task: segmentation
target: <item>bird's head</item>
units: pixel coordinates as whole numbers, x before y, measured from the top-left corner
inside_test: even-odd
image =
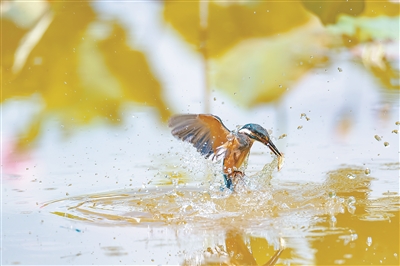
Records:
[[[246,124],[239,129],[238,132],[246,135],[250,138],[254,140],[258,141],[269,147],[274,154],[279,157],[282,157],[282,155],[276,147],[271,140],[269,135],[266,129],[265,129],[261,126],[257,124]]]

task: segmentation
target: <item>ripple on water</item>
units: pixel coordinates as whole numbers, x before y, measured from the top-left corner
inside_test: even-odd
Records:
[[[357,204],[367,205],[368,211],[358,218],[366,220],[388,219],[386,211],[399,210],[398,197],[370,201],[365,198],[365,191],[369,191],[369,183],[373,178],[366,175],[365,170],[352,168],[343,168],[328,173],[327,179],[323,184],[315,183],[275,182],[271,186],[272,169],[276,167],[277,160],[265,166],[262,171],[250,177],[246,177],[236,185],[235,192],[222,188],[222,184],[210,179],[207,186],[192,186],[177,183],[173,186],[161,186],[143,189],[128,189],[104,193],[98,193],[56,200],[45,204],[54,214],[78,220],[93,222],[99,224],[120,225],[133,224],[137,226],[153,224],[185,224],[190,223],[197,227],[211,227],[220,226],[233,221],[237,224],[250,227],[267,224],[278,227],[284,218],[285,224],[297,226],[302,216],[308,220],[316,216],[327,215],[331,216],[347,211],[354,215]]]
[[[167,186],[150,188],[145,191],[139,189],[123,190],[105,193],[92,194],[58,200],[46,204],[53,214],[100,224],[117,225],[125,225],[130,224],[146,226],[150,224],[183,224],[190,223],[197,227],[212,228],[216,226],[223,226],[235,220],[235,224],[253,227],[269,225],[278,227],[284,218],[286,226],[292,225],[297,227],[303,217],[307,220],[311,217],[328,213],[335,213],[343,209],[345,201],[338,198],[329,198],[327,191],[322,189],[321,184],[310,184],[292,183],[288,186],[283,185],[265,186],[261,189],[258,181],[247,181],[248,187],[244,184],[234,193],[226,189],[222,191],[219,186],[203,187],[177,186]]]
[[[263,248],[270,246],[272,250],[280,249],[279,241],[282,237],[288,240],[288,250],[292,245],[291,253],[298,264],[310,264],[314,260],[308,248],[302,249],[305,245],[300,239],[332,239],[332,241],[342,241],[345,249],[347,244],[356,240],[359,236],[358,228],[338,227],[343,218],[342,214],[347,215],[347,219],[359,221],[360,226],[363,221],[374,222],[396,220],[391,212],[400,210],[398,195],[391,195],[377,199],[369,199],[368,195],[370,183],[374,178],[367,175],[364,168],[344,167],[327,173],[327,180],[321,184],[310,182],[306,183],[271,180],[274,164],[265,167],[262,171],[237,183],[235,192],[221,188],[223,184],[212,175],[205,181],[203,187],[181,182],[169,182],[175,185],[160,185],[156,187],[129,189],[71,197],[49,202],[44,205],[51,213],[64,217],[105,226],[131,226],[140,227],[174,225],[170,228],[190,230],[192,237],[195,232],[214,232],[205,238],[216,244],[222,238],[226,243],[222,246],[209,244],[207,251],[202,249],[185,256],[185,264],[192,265],[199,260],[205,261],[209,260],[223,262],[234,258],[227,254],[229,247],[238,248],[245,247],[249,237],[253,244],[263,240]],[[124,254],[123,250],[109,249],[109,256]],[[190,178],[180,174],[180,179]],[[247,249],[243,248],[243,254],[247,254]]]

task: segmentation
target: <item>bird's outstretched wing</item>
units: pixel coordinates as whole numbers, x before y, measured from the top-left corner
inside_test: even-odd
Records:
[[[195,148],[208,159],[211,155],[216,155],[218,151],[217,148],[228,141],[227,137],[231,133],[224,125],[219,117],[213,115],[203,114],[185,114],[181,115],[177,115],[170,118],[169,125],[172,129],[172,134],[177,138],[192,143]]]

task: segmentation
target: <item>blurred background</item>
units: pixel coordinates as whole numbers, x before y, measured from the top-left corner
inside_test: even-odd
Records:
[[[283,186],[297,182],[324,182],[332,176],[332,171],[345,180],[371,176],[363,186],[367,191],[360,196],[356,190],[347,190],[343,197],[358,196],[360,200],[395,199],[384,204],[392,213],[373,218],[379,222],[362,225],[365,231],[381,230],[383,221],[398,219],[399,163],[399,1],[393,0],[367,1],[298,1],[146,1],[142,2],[120,1],[1,1],[1,91],[2,213],[3,263],[100,263],[78,250],[63,250],[64,241],[73,241],[76,230],[90,227],[79,223],[87,214],[62,219],[39,207],[46,202],[72,196],[131,188],[155,188],[159,186],[200,183],[204,185],[206,162],[189,147],[174,140],[167,127],[168,118],[175,113],[211,113],[219,116],[229,129],[251,122],[260,124],[269,130],[277,147],[287,155],[284,170],[273,175]],[[105,263],[192,263],[201,257],[204,264],[204,252],[189,252],[171,240],[171,235],[155,234],[149,238],[148,229],[134,228],[141,240],[108,245],[104,250],[90,245],[91,251],[101,250],[95,257]],[[327,258],[326,242],[300,252],[279,262],[291,264],[384,262],[398,263],[398,255],[392,252],[399,245],[390,232],[379,244],[385,243],[382,258],[357,255]],[[275,241],[279,233],[273,230],[261,238],[243,230],[238,233],[236,229],[225,234],[226,243],[239,243],[239,250],[246,250],[241,243],[249,241],[263,247],[263,241]],[[257,173],[270,159],[264,147],[256,146],[250,158],[249,173]],[[82,243],[92,243],[99,231],[108,231],[98,242],[109,243],[116,229],[122,237],[127,229],[98,228],[95,221]],[[154,251],[171,248],[170,256],[154,255],[151,261],[144,240]],[[248,264],[262,264],[266,262],[257,258],[245,260]],[[53,246],[57,255],[44,255]],[[345,222],[346,232],[357,229]],[[138,248],[134,256],[127,243]],[[25,259],[19,258],[21,250],[27,254]],[[212,243],[220,241],[222,236],[215,236]],[[200,237],[196,243],[205,241]]]

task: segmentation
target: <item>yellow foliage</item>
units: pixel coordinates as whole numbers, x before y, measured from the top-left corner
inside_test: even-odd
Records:
[[[345,14],[352,16],[356,16],[360,15],[363,11],[365,7],[364,1],[351,1],[353,0],[348,1],[344,0],[330,1],[313,1],[301,0],[306,8],[319,17],[319,18],[324,25],[329,24],[335,23],[340,15]]]
[[[366,2],[365,0],[365,6],[364,10],[361,15],[362,16],[372,17],[383,16],[387,16],[391,17],[398,16],[400,15],[400,4],[397,0],[397,2],[388,0],[375,1],[371,0],[367,0]]]
[[[234,2],[229,3],[209,2],[206,14],[207,22],[204,36],[206,40],[202,39],[200,20],[201,19],[200,6],[200,1],[181,2],[173,1],[165,1],[164,19],[174,27],[183,37],[187,42],[191,44],[197,49],[205,42],[207,52],[207,56],[214,58],[221,56],[229,49],[241,41],[248,39],[271,36],[286,32],[307,22],[310,17],[308,13],[303,7],[301,1],[266,1],[242,3]]]
[[[54,3],[52,10],[48,11],[26,36],[22,38],[26,31],[19,30],[10,22],[6,20],[2,21],[3,29],[2,55],[4,62],[1,69],[3,77],[2,84],[2,101],[17,97],[26,97],[35,94],[40,97],[44,104],[42,112],[23,134],[23,143],[29,143],[37,137],[42,123],[49,115],[55,114],[66,127],[79,124],[86,124],[97,118],[102,118],[111,123],[120,123],[119,115],[122,104],[131,101],[142,104],[156,107],[164,121],[170,116],[170,111],[166,107],[161,96],[161,86],[153,75],[145,57],[143,53],[133,49],[127,45],[125,32],[118,24],[102,23],[98,22],[95,13],[87,2],[77,3],[67,2],[62,4]],[[105,27],[110,29],[108,36],[96,36],[96,27]],[[38,40],[31,50],[27,49],[29,34]],[[42,36],[36,32],[46,20],[50,21]],[[23,51],[27,54],[25,60],[20,60],[18,56],[18,50]]]
[[[274,37],[261,38],[244,41],[237,45],[219,59],[211,61],[211,81],[214,86],[224,92],[243,106],[249,107],[267,102],[273,102],[278,100],[289,90],[294,87],[295,82],[299,79],[311,69],[325,60],[323,38],[314,32],[320,29],[320,25],[316,21],[310,23]]]

